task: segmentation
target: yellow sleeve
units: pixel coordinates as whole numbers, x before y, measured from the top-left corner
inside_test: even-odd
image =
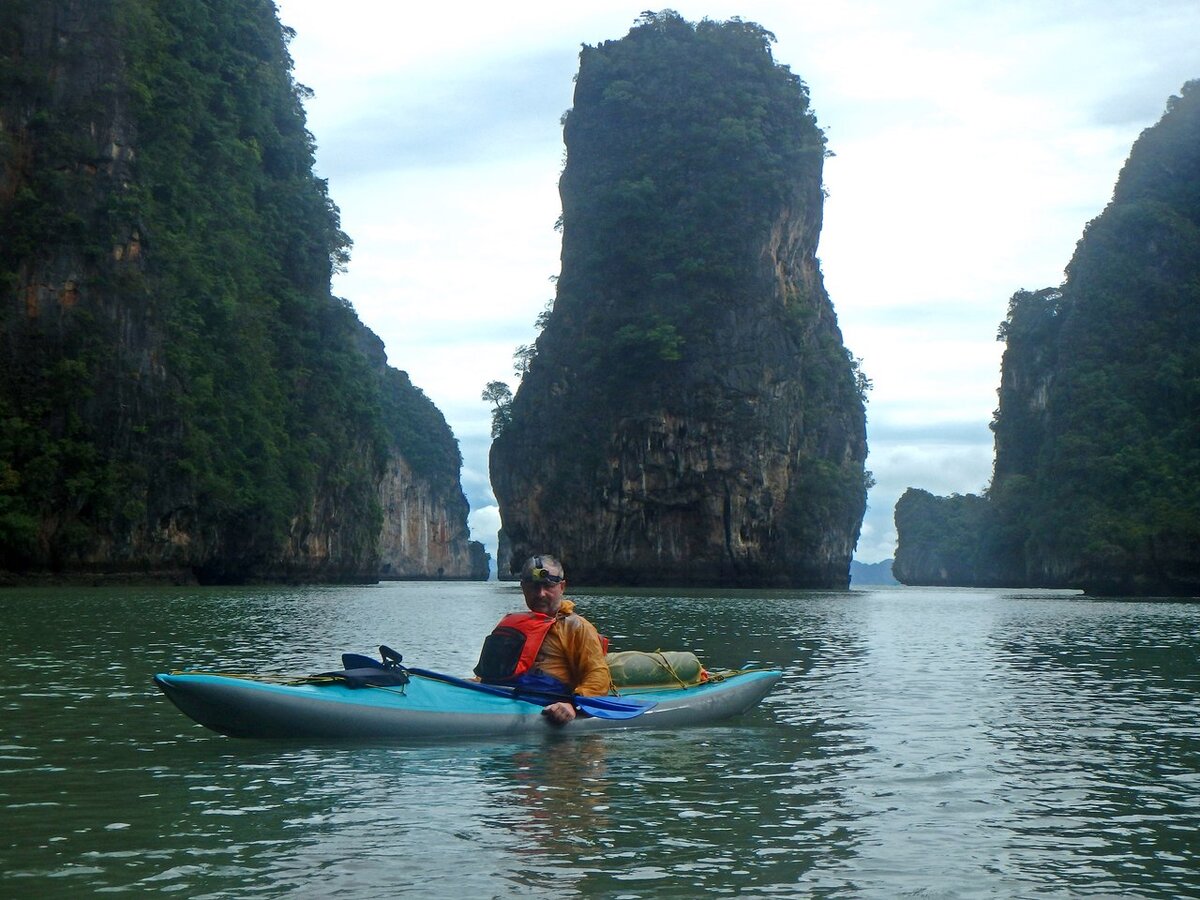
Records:
[[[582,616],[572,615],[560,621],[557,628],[560,634],[575,693],[585,696],[603,696],[609,694],[611,689],[611,677],[596,628]]]

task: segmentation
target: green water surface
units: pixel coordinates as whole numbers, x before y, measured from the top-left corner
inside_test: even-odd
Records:
[[[1200,895],[1200,603],[1092,600],[1071,593],[897,588],[834,593],[568,591],[618,649],[694,649],[709,666],[784,666],[786,678],[761,707],[736,721],[676,732],[633,731],[503,742],[350,745],[232,740],[186,720],[150,683],[153,672],[182,668],[299,673],[336,669],[341,651],[373,653],[380,642],[397,648],[414,665],[467,675],[492,624],[522,601],[512,584],[390,583],[364,587],[0,590],[0,896],[50,898],[117,892],[202,898],[295,897],[1175,897]]]

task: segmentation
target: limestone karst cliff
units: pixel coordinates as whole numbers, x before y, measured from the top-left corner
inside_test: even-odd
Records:
[[[379,340],[360,323],[349,303],[330,295],[330,274],[345,261],[349,244],[323,182],[313,176],[313,149],[281,27],[270,0],[5,0],[0,11],[0,567],[12,575],[171,577],[225,582],[247,580],[372,580],[416,561],[454,577],[479,576],[475,552],[467,544],[457,445],[431,403],[386,363]],[[426,498],[420,504],[393,503],[385,485]],[[407,530],[427,546],[398,548],[389,536]],[[415,508],[432,526],[388,520]]]
[[[461,458],[457,443],[439,410],[411,382],[406,373],[382,367],[385,417],[390,437],[384,474],[379,483],[379,501],[384,519],[380,537],[379,577],[388,580],[486,580],[490,573],[490,560],[481,542],[470,540],[467,518],[469,508],[460,483]]]
[[[573,109],[565,116],[566,163],[561,178],[562,265],[554,304],[491,455],[491,476],[511,554],[501,569],[538,550],[559,554],[576,584],[781,586],[844,588],[866,503],[864,380],[845,348],[815,255],[822,219],[822,169],[826,148],[801,80],[771,59],[769,32],[741,20],[692,24],[669,12],[645,14],[625,38],[582,49]]]
[[[1118,178],[1111,203],[1084,230],[1060,288],[1016,292],[999,335],[1006,343],[995,431],[996,465],[986,499],[936,498],[910,490],[895,508],[899,540],[894,569],[899,580],[912,584],[950,583],[1079,588],[1106,595],[1200,595],[1200,81],[1191,81],[1169,102],[1160,122],[1142,132]]]

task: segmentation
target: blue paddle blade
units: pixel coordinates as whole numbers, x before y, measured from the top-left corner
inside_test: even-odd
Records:
[[[614,719],[629,719],[637,717],[656,706],[654,701],[645,702],[629,701],[606,697],[588,697],[577,695],[572,698],[576,708],[597,718]]]

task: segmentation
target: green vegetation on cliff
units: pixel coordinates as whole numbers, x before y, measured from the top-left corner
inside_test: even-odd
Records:
[[[734,310],[761,277],[752,254],[776,222],[781,208],[796,204],[796,171],[818,169],[825,154],[825,139],[809,109],[807,88],[787,67],[775,64],[768,49],[774,37],[759,25],[742,21],[689,23],[670,11],[645,14],[625,38],[582,49],[574,106],[563,121],[570,156],[563,177],[564,268],[559,283],[558,307],[570,306],[585,318],[574,324],[585,342],[576,349],[593,377],[605,380],[667,376],[684,359],[694,363],[714,357],[713,319]],[[602,302],[608,284],[624,294],[620,304]],[[581,235],[610,235],[610,239],[576,240]],[[579,294],[599,295],[593,301],[572,301]]]
[[[913,563],[971,545],[996,577],[1008,584],[1077,587],[1108,593],[1200,594],[1200,81],[1192,81],[1170,100],[1162,120],[1139,137],[1119,178],[1110,206],[1088,226],[1067,269],[1062,288],[1015,294],[999,336],[1006,341],[999,408],[995,417],[996,463],[986,518],[955,529],[945,509],[915,528],[912,502],[896,511],[900,545],[895,563],[901,580],[929,581],[934,575]],[[942,520],[950,530],[937,535],[928,525]]]
[[[576,582],[844,586],[866,499],[864,393],[869,384],[845,349],[815,256],[824,200],[821,182],[826,146],[802,80],[772,58],[770,31],[744,20],[687,22],[673,12],[644,13],[625,38],[582,49],[573,109],[563,119],[567,156],[560,183],[562,260],[555,301],[532,353],[518,353],[523,379],[510,405],[498,381],[483,396],[496,405],[491,469],[505,530],[516,556],[549,548],[562,552]]]
[[[403,374],[387,369],[379,342],[363,328],[349,304],[329,295],[331,273],[346,261],[349,245],[323,181],[313,176],[313,150],[282,29],[271,0],[106,0],[87,5],[14,1],[0,15],[0,568],[189,567],[212,579],[311,575],[320,566],[329,578],[372,573],[381,518],[376,490],[387,453],[397,447],[417,470],[458,473],[458,447],[440,414]],[[334,533],[337,559],[305,560],[303,547],[313,535]]]

